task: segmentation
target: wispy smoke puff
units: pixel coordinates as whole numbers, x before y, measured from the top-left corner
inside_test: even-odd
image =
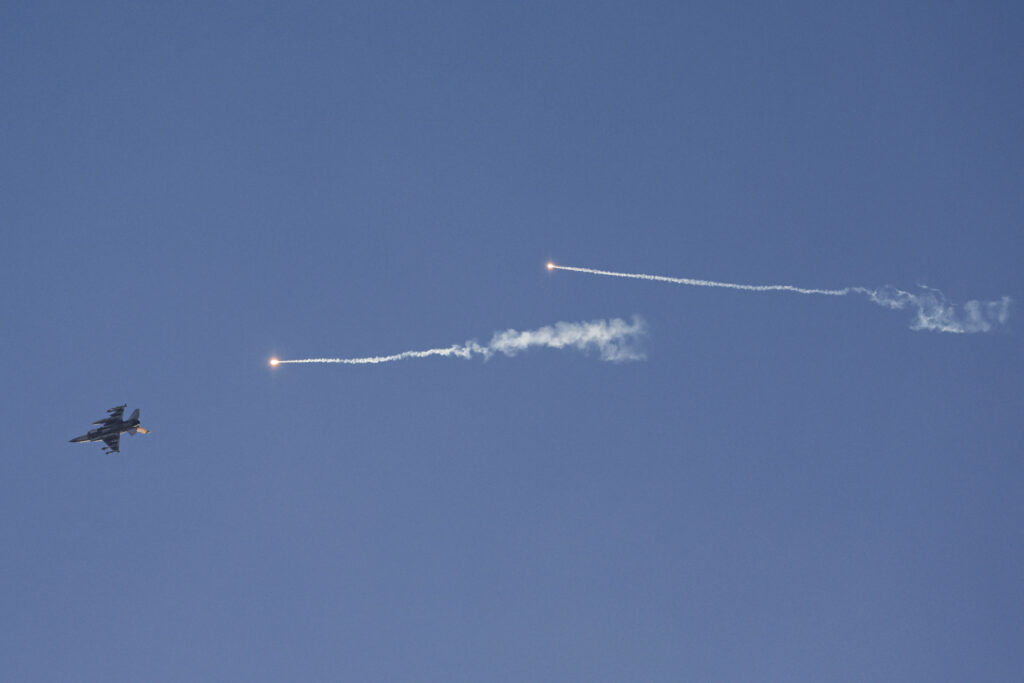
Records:
[[[635,273],[626,273],[579,267],[563,266],[548,263],[548,270],[561,270],[623,278],[665,282],[690,286],[712,287],[757,292],[782,291],[810,295],[845,296],[852,293],[862,294],[878,305],[892,309],[912,308],[917,312],[910,329],[958,333],[987,332],[1008,321],[1011,299],[1007,295],[996,301],[985,302],[974,300],[968,302],[959,310],[937,289],[922,287],[922,292],[916,294],[888,286],[873,289],[862,287],[848,287],[840,289],[811,289],[785,285],[751,285]]]
[[[615,362],[642,359],[643,355],[636,347],[640,337],[646,333],[645,322],[635,315],[631,324],[620,319],[602,320],[585,323],[575,323],[559,322],[552,326],[546,326],[536,330],[520,332],[512,329],[496,333],[489,344],[481,352],[488,356],[495,351],[511,356],[532,346],[559,348],[571,347],[583,351],[593,348],[598,350],[602,360]]]
[[[890,287],[885,287],[875,290],[867,290],[859,287],[852,290],[864,293],[877,304],[894,309],[903,309],[909,307],[916,309],[916,317],[910,328],[917,330],[923,330],[958,333],[990,332],[995,326],[1005,324],[1008,319],[1011,302],[1010,297],[1004,296],[1001,300],[985,302],[972,300],[963,305],[961,310],[947,301],[941,291],[923,286],[921,294],[914,294]]]
[[[643,359],[643,354],[638,349],[638,344],[646,332],[646,325],[640,317],[634,316],[631,323],[616,319],[574,323],[560,322],[534,330],[522,331],[511,329],[495,333],[488,344],[482,345],[472,340],[460,345],[417,351],[407,351],[393,355],[357,358],[315,358],[292,360],[279,360],[274,364],[320,363],[351,364],[377,364],[412,358],[423,358],[432,356],[457,357],[467,359],[479,354],[486,359],[497,353],[513,356],[532,347],[571,348],[582,351],[597,350],[602,360],[616,362]]]

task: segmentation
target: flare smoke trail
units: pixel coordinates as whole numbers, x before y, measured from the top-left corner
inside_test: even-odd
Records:
[[[616,319],[577,323],[561,322],[534,330],[520,331],[512,329],[495,333],[488,344],[482,345],[473,340],[460,345],[417,351],[407,351],[391,355],[356,358],[315,358],[291,360],[271,359],[270,365],[310,363],[324,363],[357,365],[386,363],[411,358],[423,358],[432,356],[457,357],[467,359],[480,355],[489,358],[496,353],[512,356],[531,347],[572,348],[583,351],[597,349],[602,360],[617,362],[643,359],[643,354],[635,348],[639,340],[646,333],[646,325],[640,317],[634,316],[631,323]]]
[[[889,286],[873,289],[862,287],[849,287],[838,289],[813,289],[797,287],[790,285],[751,285],[696,279],[633,273],[625,273],[580,267],[564,266],[548,263],[547,270],[560,270],[615,277],[655,281],[694,286],[724,288],[755,292],[782,291],[811,295],[844,296],[852,293],[861,294],[880,306],[898,310],[910,307],[916,309],[916,317],[910,329],[958,333],[988,332],[997,324],[1004,324],[1008,319],[1011,300],[1007,295],[998,301],[983,302],[975,300],[964,303],[962,312],[948,302],[940,290],[922,286],[922,293],[914,294]]]

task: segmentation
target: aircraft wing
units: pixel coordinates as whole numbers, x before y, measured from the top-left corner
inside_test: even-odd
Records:
[[[113,434],[102,438],[107,447],[108,451],[114,453],[119,452],[119,442],[120,434]]]
[[[119,423],[123,420],[123,415],[126,405],[120,405],[122,406],[117,406],[108,410],[108,417],[92,422],[96,425],[103,425]]]

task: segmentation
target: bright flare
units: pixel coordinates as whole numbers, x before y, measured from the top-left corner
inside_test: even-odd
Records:
[[[692,286],[723,288],[753,292],[783,291],[811,295],[846,296],[850,294],[864,295],[873,302],[886,308],[898,310],[908,307],[916,308],[916,318],[910,329],[958,333],[988,332],[998,325],[1006,324],[1012,301],[1007,295],[996,301],[969,301],[959,310],[938,290],[921,285],[922,292],[917,294],[901,290],[891,286],[872,288],[853,286],[840,289],[825,289],[805,288],[782,284],[762,285],[752,285],[638,273],[628,273],[588,268],[556,265],[549,262],[548,269],[622,278],[664,282]]]
[[[272,359],[271,364],[319,364],[323,363],[357,365],[386,363],[413,358],[424,358],[436,356],[469,359],[479,355],[487,359],[498,353],[511,357],[532,347],[544,347],[558,349],[571,348],[583,351],[596,350],[602,360],[615,362],[641,360],[644,356],[637,346],[646,333],[645,322],[635,315],[631,324],[621,319],[599,320],[578,323],[560,322],[534,330],[522,331],[511,329],[495,333],[489,343],[484,345],[472,340],[460,345],[416,351],[406,351],[390,355],[358,358],[340,358]]]

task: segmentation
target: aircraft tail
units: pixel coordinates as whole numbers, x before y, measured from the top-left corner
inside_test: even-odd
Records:
[[[140,409],[136,409],[131,415],[129,419],[131,421],[135,421],[137,425],[129,430],[129,434],[134,435],[135,433],[148,434],[150,431],[138,424],[138,422],[140,415]]]

